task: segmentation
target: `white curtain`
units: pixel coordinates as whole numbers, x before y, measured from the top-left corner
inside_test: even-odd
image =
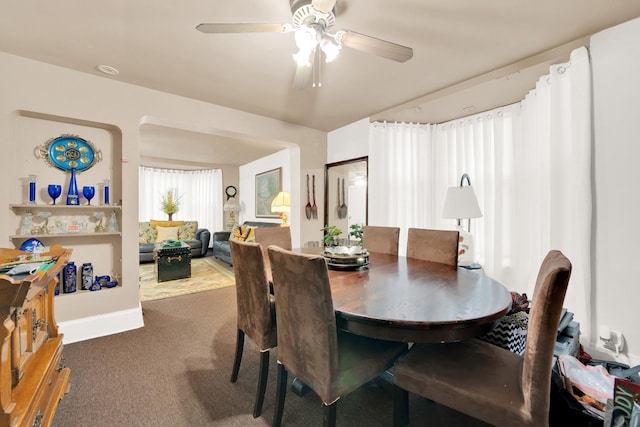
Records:
[[[454,229],[455,221],[441,219],[446,187],[459,185],[462,173],[469,173],[484,216],[471,221],[471,228],[476,242],[476,256],[487,274],[501,282],[510,290],[524,292],[531,296],[541,261],[550,249],[559,249],[572,261],[573,271],[565,305],[580,323],[583,335],[590,336],[591,290],[590,268],[591,234],[591,80],[588,50],[582,47],[574,51],[569,62],[552,66],[549,75],[541,78],[536,86],[521,103],[437,125],[372,123],[370,132],[369,157],[370,178],[369,204],[369,224],[401,227],[400,254],[406,252],[406,230],[410,227]]]
[[[370,134],[369,159],[369,170],[376,171],[368,176],[368,224],[379,226],[397,226],[405,231],[400,233],[399,250],[401,255],[406,254],[406,229],[410,227],[422,228],[430,226],[438,218],[433,208],[435,195],[433,191],[437,186],[433,185],[430,163],[433,158],[430,152],[432,148],[431,125],[396,123],[373,123]]]
[[[198,227],[207,229],[212,232],[224,229],[223,218],[222,173],[219,169],[201,170],[184,170],[162,169],[139,166],[139,221],[148,221],[152,219],[167,219],[167,215],[161,211],[161,204],[162,196],[172,189],[180,198],[180,204],[179,211],[173,215],[173,220],[198,221]]]
[[[552,66],[549,75],[541,78],[535,87],[519,105],[516,150],[518,198],[518,229],[521,233],[519,249],[525,256],[519,256],[513,267],[519,271],[529,270],[526,276],[531,293],[537,269],[526,258],[539,261],[549,249],[559,249],[571,260],[573,268],[565,304],[581,325],[581,333],[593,341],[596,337],[592,335],[591,296],[592,164],[592,118],[591,71],[588,49],[581,48],[572,52],[569,62]],[[526,192],[519,190],[522,184]]]

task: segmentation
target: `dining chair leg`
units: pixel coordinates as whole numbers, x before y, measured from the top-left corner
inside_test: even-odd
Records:
[[[327,405],[323,403],[323,427],[336,427],[336,416],[337,400],[331,404]]]
[[[394,404],[393,419],[393,423],[394,427],[402,427],[408,425],[409,419],[408,397],[409,395],[408,391],[394,384],[393,391],[393,400]]]
[[[269,360],[269,350],[264,350],[266,351],[261,351],[260,359],[259,378],[253,416],[255,418],[259,417],[261,414],[263,404],[266,390],[268,376]]]
[[[233,383],[235,383],[237,379],[242,358],[243,351],[244,339],[245,334],[241,329],[237,329],[237,333],[236,348],[235,352],[233,368],[230,381]]]
[[[282,418],[286,394],[286,390],[288,373],[284,365],[278,362],[277,383],[276,399],[276,403],[272,425],[272,427],[280,427],[281,425]]]

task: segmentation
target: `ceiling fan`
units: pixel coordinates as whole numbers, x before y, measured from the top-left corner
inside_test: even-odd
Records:
[[[413,57],[413,49],[392,42],[355,32],[346,30],[332,31],[335,23],[336,0],[289,0],[293,17],[291,23],[276,24],[270,23],[201,23],[195,28],[204,33],[249,33],[274,32],[285,33],[294,32],[296,44],[299,50],[293,56],[297,66],[294,82],[294,87],[299,89],[308,85],[315,63],[320,64],[321,53],[325,58],[325,62],[331,62],[337,57],[343,46],[379,56],[399,62],[404,62]],[[318,66],[317,74],[314,78],[313,86],[321,86]]]

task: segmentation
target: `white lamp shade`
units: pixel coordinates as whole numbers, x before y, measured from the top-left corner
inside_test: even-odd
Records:
[[[290,195],[288,192],[279,192],[273,200],[271,204],[271,211],[276,213],[289,212],[291,204]]]
[[[223,207],[224,211],[232,211],[230,212],[238,211],[239,209],[238,205],[235,199],[236,198],[231,198],[225,202]]]
[[[449,187],[447,193],[442,215],[443,218],[456,219],[477,218],[482,216],[478,201],[472,186],[468,185],[469,186],[463,186]]]

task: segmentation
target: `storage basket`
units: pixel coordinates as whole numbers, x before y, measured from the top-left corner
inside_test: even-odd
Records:
[[[528,314],[524,312],[519,312],[513,314],[504,316],[492,330],[479,338],[482,340],[498,346],[520,355],[524,355],[527,336]]]

